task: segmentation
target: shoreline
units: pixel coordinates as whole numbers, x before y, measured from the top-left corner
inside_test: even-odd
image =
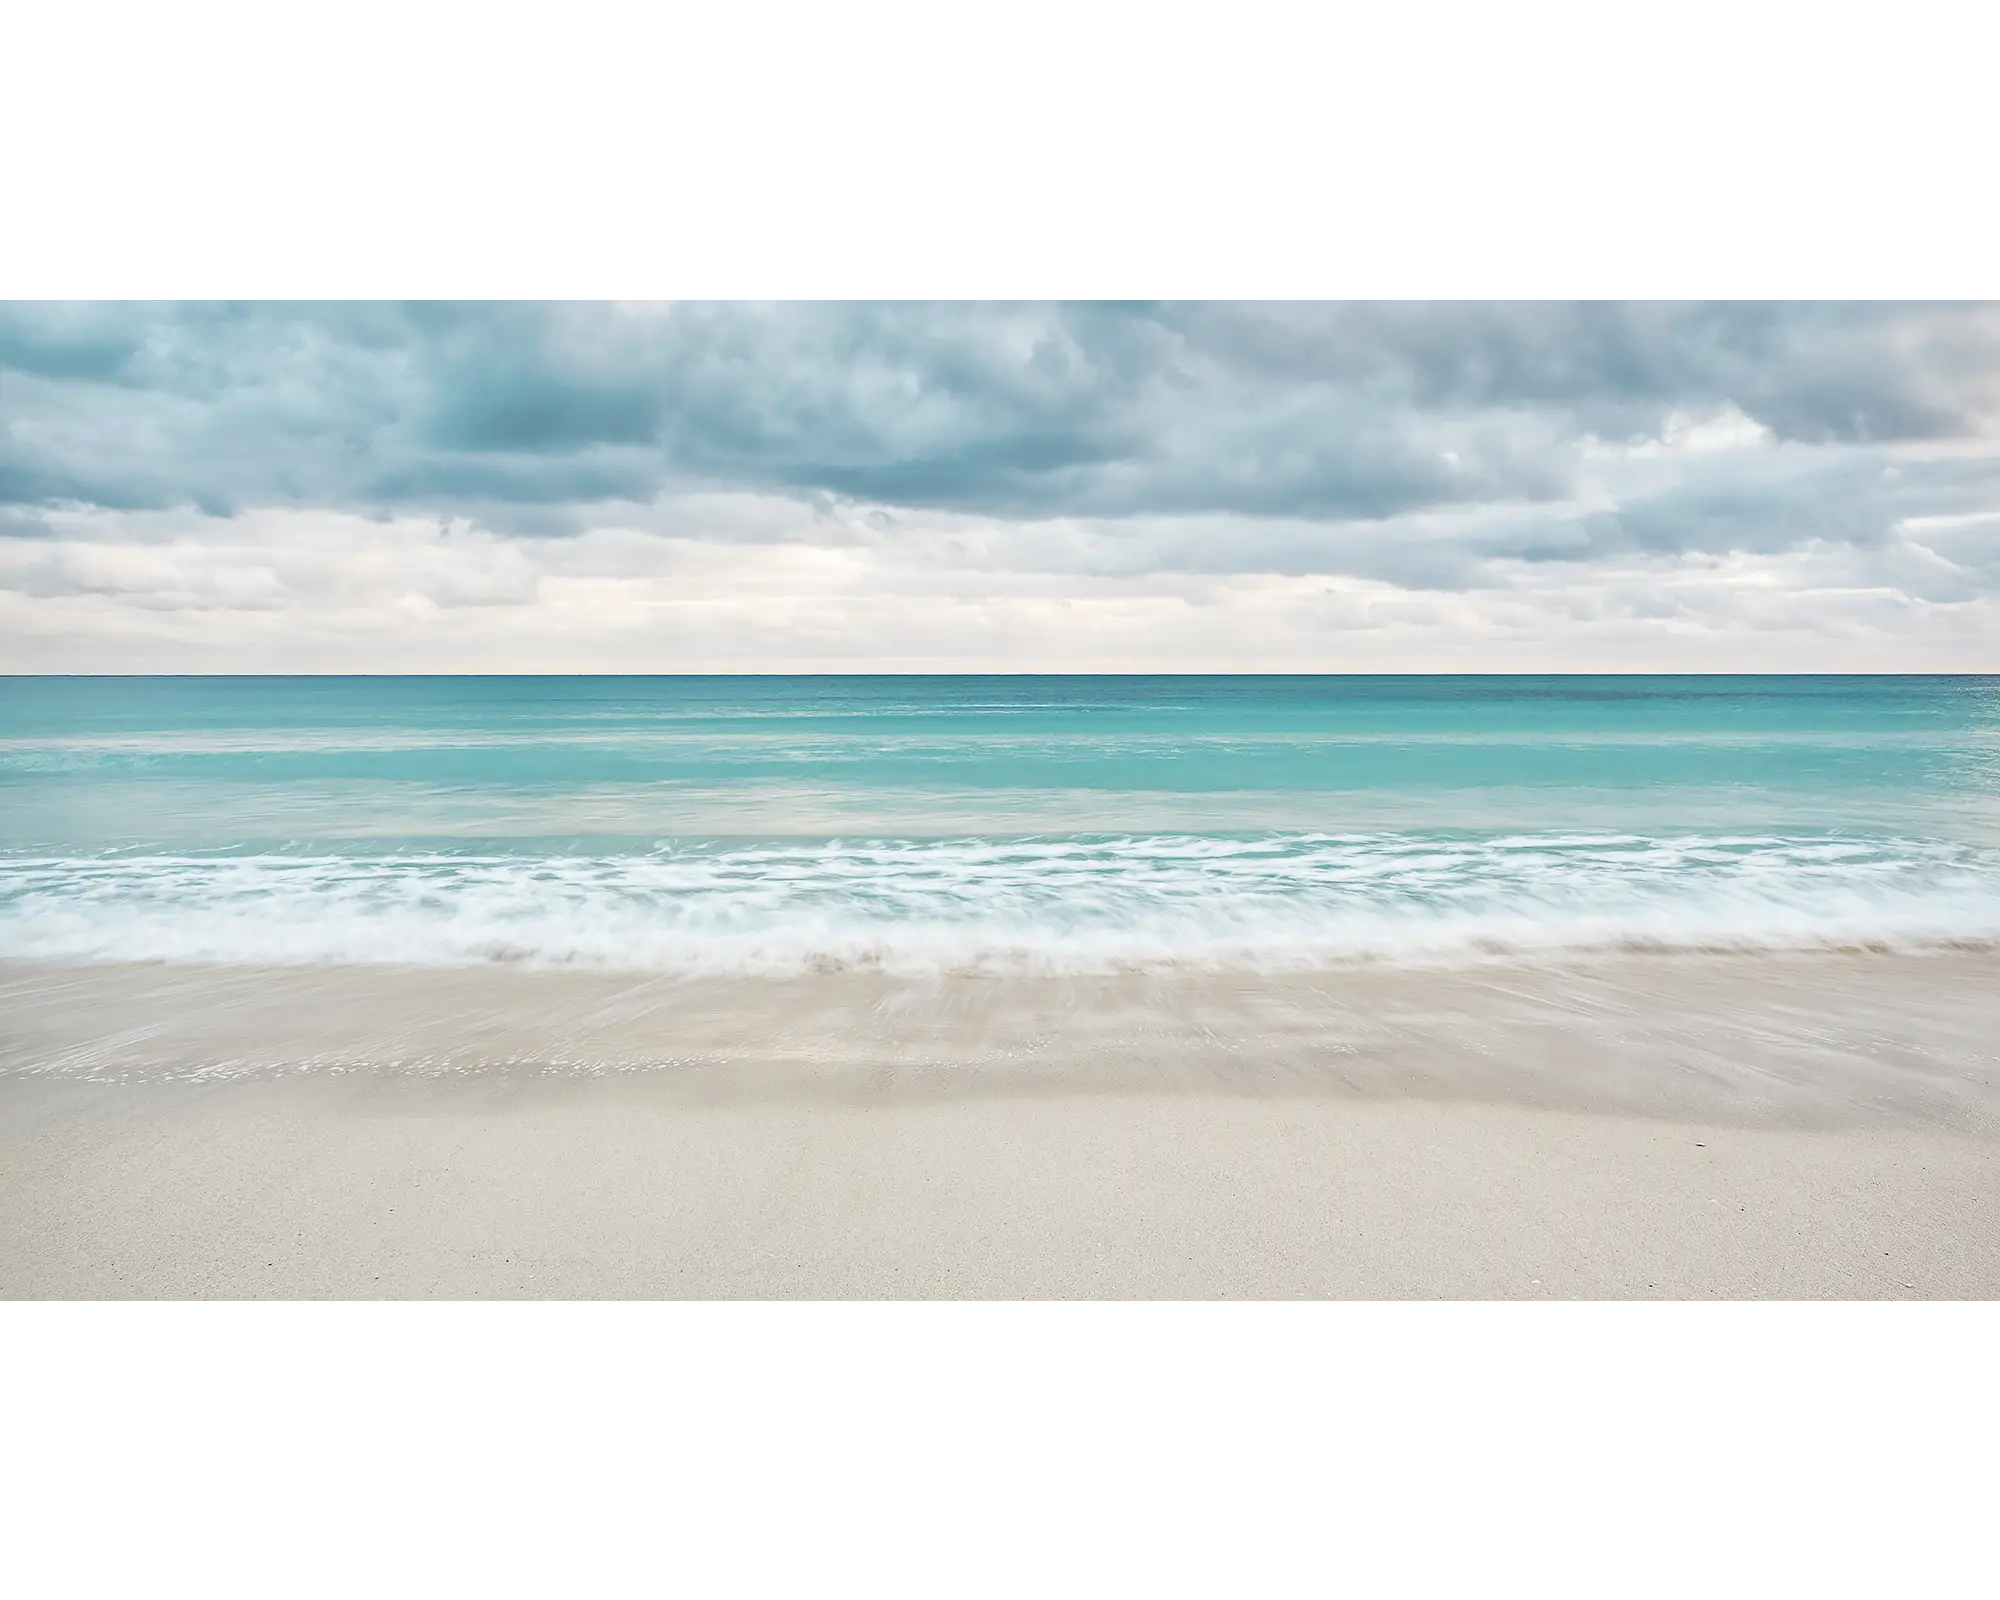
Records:
[[[59,964],[0,960],[0,1083],[29,1077],[124,1082],[249,1080],[352,1073],[423,1078],[640,1076],[692,1099],[980,1097],[1142,1091],[1466,1102],[1781,1126],[1924,1126],[2000,1133],[2000,959],[1982,952],[1647,955],[1540,964],[1494,961],[1450,967],[1351,966],[1275,974],[1249,971],[1095,977],[906,979],[874,974],[718,978],[564,969]]]

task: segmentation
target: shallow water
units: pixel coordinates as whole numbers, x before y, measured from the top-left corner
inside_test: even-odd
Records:
[[[1365,960],[1404,963],[1609,949],[1984,948],[2000,939],[2000,681],[1989,677],[895,678],[0,679],[0,957],[77,961],[437,965],[516,963],[716,974],[871,968],[892,974],[1292,969]]]

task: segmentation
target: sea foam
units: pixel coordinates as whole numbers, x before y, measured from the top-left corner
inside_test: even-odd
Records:
[[[0,956],[63,961],[462,965],[504,962],[689,973],[778,973],[856,967],[899,973],[1076,973],[1185,968],[1295,968],[1365,960],[1424,961],[1614,949],[1796,950],[1855,946],[1918,949],[2000,942],[2000,851],[1937,841],[1831,837],[1536,834],[1449,836],[1273,833],[695,844],[639,854],[117,855],[0,860]]]

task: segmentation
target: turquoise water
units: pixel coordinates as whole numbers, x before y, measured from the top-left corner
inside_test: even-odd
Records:
[[[0,956],[58,959],[256,962],[570,963],[701,972],[869,966],[916,972],[1299,964],[1607,947],[1787,948],[1862,943],[1918,946],[2000,940],[2000,678],[1289,677],[497,678],[0,679]]]

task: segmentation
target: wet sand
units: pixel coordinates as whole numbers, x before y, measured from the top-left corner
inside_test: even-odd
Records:
[[[1777,958],[1635,956],[1568,967],[1344,970],[1313,975],[906,982],[864,975],[705,982],[566,972],[0,966],[0,1293],[8,1296],[447,1297],[1995,1297],[2000,1285],[2000,964],[1982,952],[1916,957],[1861,953]]]

